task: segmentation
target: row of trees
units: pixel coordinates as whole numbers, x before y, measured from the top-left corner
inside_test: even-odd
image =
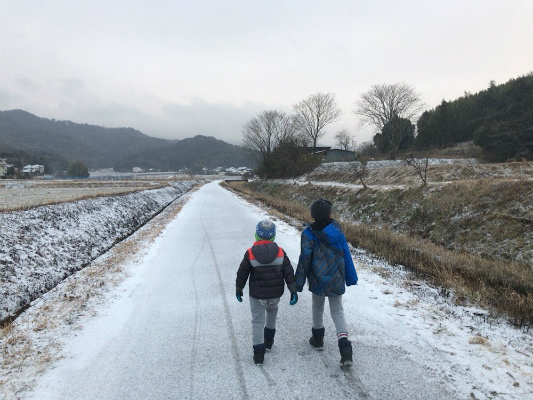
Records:
[[[287,177],[294,177],[314,168],[321,161],[314,155],[318,140],[325,135],[325,127],[339,119],[343,114],[338,105],[334,94],[316,93],[294,105],[294,114],[289,114],[276,110],[264,110],[245,124],[243,128],[243,145],[258,165],[257,172],[259,176],[268,178]],[[312,146],[312,152],[307,151],[306,146]]]
[[[399,151],[411,149],[426,150],[434,148],[443,148],[453,144],[472,140],[484,149],[488,157],[498,162],[515,157],[533,158],[533,72],[499,86],[492,81],[488,89],[475,95],[468,94],[452,102],[444,102],[433,110],[427,111],[419,93],[411,86],[403,83],[374,85],[356,101],[354,113],[359,119],[361,126],[373,126],[376,131],[373,140],[374,149],[395,159]],[[289,176],[286,173],[299,174],[317,163],[313,156],[319,139],[324,136],[326,126],[338,120],[343,115],[333,94],[316,93],[293,106],[294,114],[289,114],[275,110],[263,111],[246,123],[243,129],[243,145],[255,158],[260,176],[269,177]],[[342,130],[335,137],[337,143],[346,150],[354,141],[348,131]],[[304,149],[312,146],[311,156]],[[417,121],[416,130],[413,122]]]
[[[374,145],[382,153],[389,153],[393,160],[399,151],[411,149],[423,150],[448,147],[456,143],[471,141],[482,148],[486,159],[490,161],[504,161],[512,159],[533,159],[533,72],[500,85],[491,80],[488,88],[474,95],[467,93],[462,97],[450,102],[444,101],[434,109],[422,113],[416,124],[416,131],[413,123],[424,109],[424,105],[414,88],[404,84],[384,85],[375,85],[356,102],[355,114],[360,117],[363,125],[373,125],[377,132],[374,137]]]
[[[498,85],[492,80],[488,88],[475,94],[465,93],[464,96],[450,102],[443,101],[439,106],[422,114],[417,124],[418,131],[416,139],[417,148],[438,147],[445,147],[455,143],[467,141],[472,141],[484,149],[486,158],[493,161],[503,161],[514,158],[522,158],[533,159],[533,72],[524,76],[510,80],[504,84]]]
[[[324,136],[326,126],[338,120],[343,114],[338,105],[334,94],[317,93],[292,106],[295,113],[289,114],[275,110],[263,111],[246,123],[243,129],[243,144],[255,160],[258,166],[257,172],[260,176],[269,178],[299,175],[316,166],[319,161],[315,155],[318,140]],[[355,114],[361,117],[362,125],[373,125],[379,132],[374,138],[375,145],[382,152],[389,152],[393,158],[400,149],[411,147],[415,139],[414,133],[415,129],[410,120],[414,118],[423,108],[423,104],[418,93],[410,86],[405,84],[395,84],[393,85],[375,85],[368,91],[364,93],[356,104]],[[347,130],[341,130],[334,136],[338,144],[346,150],[353,142],[353,138]],[[305,148],[312,148],[311,153]]]

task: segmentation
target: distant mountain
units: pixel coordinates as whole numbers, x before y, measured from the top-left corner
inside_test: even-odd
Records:
[[[46,172],[67,170],[70,163],[79,160],[88,168],[114,168],[118,171],[131,171],[134,166],[145,169],[176,170],[195,165],[201,165],[207,168],[252,166],[242,148],[211,137],[201,136],[180,140],[167,140],[150,137],[132,128],[108,128],[92,125],[42,118],[22,110],[0,111],[0,157],[12,157],[18,164],[33,163],[44,164]]]
[[[134,167],[139,167],[143,169],[154,168],[164,170],[177,170],[194,166],[195,165],[201,165],[208,168],[225,167],[232,167],[251,166],[251,162],[242,147],[230,144],[212,137],[197,135],[198,136],[177,141],[169,146],[162,148],[146,150],[137,154],[127,157],[114,165],[115,170],[120,171],[130,171]]]
[[[70,121],[59,121],[39,117],[22,110],[12,110],[10,111],[0,111],[0,147],[5,149],[20,150],[33,155],[40,156],[44,154],[55,154],[72,162],[78,160],[82,161],[89,168],[111,167],[120,160],[133,154],[149,149],[165,147],[170,143],[166,140],[151,137],[131,128],[108,128],[92,125],[75,123]]]

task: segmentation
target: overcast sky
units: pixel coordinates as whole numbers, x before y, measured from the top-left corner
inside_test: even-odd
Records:
[[[200,133],[240,145],[243,125],[261,111],[274,109],[291,113],[294,104],[314,93],[334,93],[344,114],[340,121],[327,127],[322,144],[333,145],[335,132],[347,128],[359,143],[372,139],[373,130],[359,127],[353,111],[355,101],[374,84],[403,82],[411,85],[421,94],[428,109],[436,107],[442,99],[453,100],[468,91],[474,93],[487,88],[491,80],[501,83],[533,71],[533,0],[415,0],[381,1],[227,0],[223,1],[133,0],[0,0],[0,110],[22,109],[42,117],[113,127],[133,127],[150,136],[180,140]]]

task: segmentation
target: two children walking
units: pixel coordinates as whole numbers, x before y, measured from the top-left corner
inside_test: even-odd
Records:
[[[323,323],[324,305],[327,296],[332,318],[335,325],[341,357],[340,366],[349,366],[353,364],[351,343],[348,339],[348,333],[342,305],[342,297],[346,286],[356,285],[358,278],[345,237],[340,226],[331,216],[332,205],[328,200],[318,199],[311,206],[311,213],[314,223],[307,225],[301,236],[301,251],[295,275],[292,266],[284,250],[275,243],[275,225],[270,221],[266,220],[259,222],[256,228],[256,242],[245,254],[237,273],[236,286],[236,298],[242,303],[243,289],[249,279],[250,304],[252,315],[252,331],[254,355],[254,362],[259,365],[263,364],[265,351],[271,350],[274,339],[278,305],[286,283],[291,294],[290,305],[295,305],[298,300],[297,292],[301,292],[307,279],[312,296],[312,335],[308,342],[317,350],[323,350],[325,329]]]

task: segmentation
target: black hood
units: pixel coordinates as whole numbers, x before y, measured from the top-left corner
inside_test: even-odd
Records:
[[[269,264],[273,262],[276,258],[279,252],[279,247],[276,243],[272,242],[265,243],[263,242],[256,242],[251,249],[253,254],[258,262],[262,264]]]

